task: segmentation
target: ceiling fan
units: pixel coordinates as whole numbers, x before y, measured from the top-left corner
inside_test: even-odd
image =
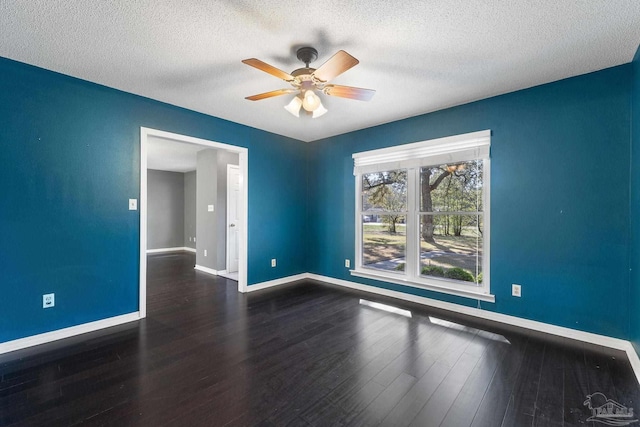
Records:
[[[302,47],[297,50],[297,58],[304,63],[305,67],[294,70],[289,74],[260,60],[254,58],[243,60],[242,62],[281,79],[291,84],[293,88],[281,89],[246,97],[247,100],[255,101],[287,94],[297,93],[290,103],[284,108],[298,118],[301,107],[312,115],[313,119],[319,117],[327,112],[315,90],[327,95],[364,101],[368,101],[375,95],[375,90],[331,84],[326,83],[358,64],[358,60],[343,50],[339,51],[322,65],[318,69],[310,68],[309,64],[318,58],[318,51],[312,47]]]

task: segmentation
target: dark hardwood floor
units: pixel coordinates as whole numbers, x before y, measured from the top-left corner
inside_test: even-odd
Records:
[[[148,319],[122,326],[0,356],[0,425],[50,426],[54,425],[179,426],[492,426],[586,426],[590,411],[583,404],[588,394],[598,392],[640,412],[640,391],[626,356],[622,352],[488,323],[425,307],[309,281],[244,295],[238,293],[236,282],[195,272],[193,254],[168,254],[148,257]],[[359,304],[361,299],[390,304],[411,311],[412,318]]]

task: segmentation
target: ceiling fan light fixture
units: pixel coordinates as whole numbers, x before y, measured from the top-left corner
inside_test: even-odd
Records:
[[[303,103],[301,99],[297,96],[291,100],[291,102],[284,107],[286,110],[296,117],[299,117],[299,113],[300,109],[301,108]]]
[[[292,88],[275,90],[247,97],[246,100],[257,101],[296,92],[299,93],[284,108],[296,117],[300,117],[300,110],[304,108],[305,114],[309,113],[314,118],[320,117],[327,113],[327,109],[322,104],[321,100],[316,91],[321,91],[324,95],[364,101],[368,101],[376,94],[374,90],[326,83],[358,64],[358,60],[343,50],[338,51],[318,68],[311,68],[309,64],[318,58],[317,50],[308,46],[297,49],[297,58],[304,63],[305,67],[294,70],[291,74],[283,71],[256,58],[244,59],[243,63],[270,74],[291,84]]]
[[[307,90],[304,94],[304,99],[302,103],[303,108],[307,111],[312,112],[316,110],[321,104],[320,98],[315,94],[313,90]]]
[[[320,102],[319,106],[313,111],[312,116],[314,119],[322,116],[328,112],[328,110],[323,106],[321,102]]]

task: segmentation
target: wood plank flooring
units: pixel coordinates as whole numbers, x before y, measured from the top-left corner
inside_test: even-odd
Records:
[[[193,253],[150,255],[148,265],[148,318],[142,321],[0,356],[0,426],[48,426],[97,425],[132,426],[467,426],[585,426],[590,413],[583,403],[589,393],[600,392],[640,413],[640,391],[626,356],[621,352],[490,323],[420,306],[310,281],[244,295],[238,293],[236,282],[195,272]],[[359,304],[361,299],[390,304],[411,311],[411,318]]]

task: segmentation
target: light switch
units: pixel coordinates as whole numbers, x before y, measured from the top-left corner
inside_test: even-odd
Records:
[[[137,210],[137,199],[129,199],[129,210]]]
[[[214,205],[208,205],[208,212],[213,212],[214,210]]]

